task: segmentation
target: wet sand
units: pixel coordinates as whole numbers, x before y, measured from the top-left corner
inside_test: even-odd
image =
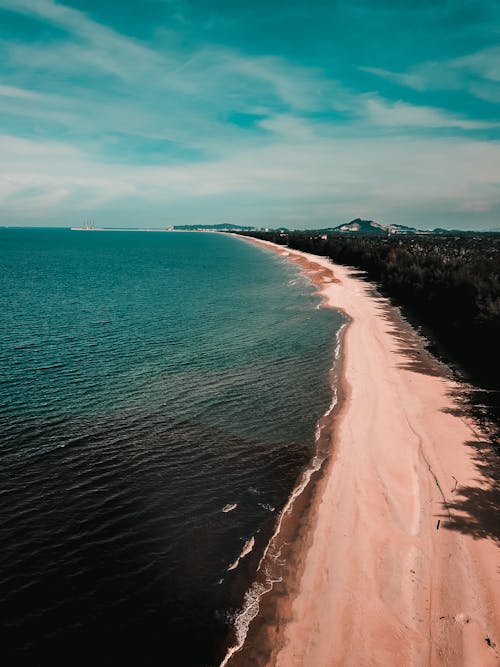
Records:
[[[250,627],[245,646],[228,662],[231,666],[264,664],[281,667],[448,665],[500,666],[500,571],[497,461],[491,455],[488,444],[459,406],[464,387],[451,379],[444,368],[427,354],[419,337],[391,305],[354,271],[323,258],[255,240],[297,262],[322,292],[325,304],[344,311],[351,319],[344,336],[342,377],[343,401],[334,423],[330,456],[307,512],[307,530],[295,548],[292,595],[283,595],[267,608],[265,623],[257,617]]]

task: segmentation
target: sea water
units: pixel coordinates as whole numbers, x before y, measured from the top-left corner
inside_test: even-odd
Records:
[[[316,424],[331,402],[330,371],[341,314],[318,307],[320,300],[310,282],[286,259],[236,238],[214,233],[164,233],[77,231],[48,229],[1,229],[0,234],[0,594],[3,630],[2,663],[20,665],[216,665],[222,660],[230,632],[280,514],[298,480],[314,456]]]

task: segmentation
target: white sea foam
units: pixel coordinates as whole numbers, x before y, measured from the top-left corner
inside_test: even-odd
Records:
[[[240,559],[242,558],[252,551],[253,547],[254,547],[255,541],[254,537],[252,536],[245,544],[242,551],[240,555]]]
[[[254,535],[248,540],[246,541],[241,552],[236,560],[228,567],[228,571],[236,569],[238,567],[240,560],[250,553],[253,549],[255,542]]]
[[[260,600],[264,595],[272,590],[274,583],[281,581],[282,577],[272,577],[267,566],[265,571],[265,584],[254,582],[245,595],[241,610],[236,615],[234,621],[236,643],[230,648],[219,667],[225,667],[232,655],[242,648],[251,622],[258,614],[260,606]],[[319,470],[325,458],[314,455],[310,468],[304,472],[278,517],[275,529],[259,562],[257,573],[261,570],[262,565],[266,558],[270,557],[274,562],[278,562],[281,555],[281,547],[274,554],[270,552],[281,529],[283,518],[291,509],[295,500],[305,489],[313,473]],[[231,570],[237,568],[241,555],[227,570]]]
[[[237,503],[233,503],[231,504],[227,504],[222,508],[222,512],[226,513],[229,512],[233,510],[237,507]]]
[[[265,566],[265,584],[254,582],[245,595],[242,607],[234,619],[235,638],[237,642],[230,648],[219,667],[225,667],[232,655],[242,648],[246,638],[251,621],[257,616],[260,606],[260,599],[267,593],[271,591],[275,583],[282,581],[282,577],[274,577],[270,574],[269,569]],[[275,563],[282,564],[279,560],[281,556],[282,547],[272,554],[275,541],[280,532],[283,519],[286,514],[290,512],[296,499],[301,495],[315,472],[319,471],[326,457],[315,455],[312,460],[310,466],[302,475],[299,481],[293,490],[287,502],[279,514],[274,531],[259,562],[257,572],[259,572],[266,558],[271,558]],[[251,538],[252,543],[250,549],[247,550],[248,541],[237,560],[227,570],[236,569],[241,558],[253,548],[253,538]],[[335,397],[326,414],[328,415],[336,404]]]
[[[264,503],[258,503],[259,506],[268,511],[273,512],[275,511],[275,507],[271,506],[270,504]]]
[[[234,620],[234,624],[236,639],[235,645],[229,649],[225,657],[219,667],[225,667],[232,655],[242,648],[250,623],[257,616],[259,609],[259,605],[261,597],[272,589],[272,582],[267,586],[258,583],[254,583],[246,593],[244,599],[242,608],[237,614]]]
[[[341,347],[343,334],[345,329],[347,325],[347,323],[343,323],[339,329],[336,334],[336,345],[334,351],[334,358],[336,362],[339,359],[341,351]]]
[[[274,577],[270,574],[268,566],[264,566],[264,583],[254,582],[245,595],[242,607],[234,618],[235,644],[228,649],[227,653],[219,667],[225,667],[232,656],[243,647],[250,624],[259,612],[261,598],[273,588],[274,583],[282,581],[282,577]],[[303,473],[277,518],[275,529],[267,545],[259,562],[257,574],[269,557],[273,562],[283,565],[280,560],[282,547],[272,553],[276,539],[280,532],[284,516],[291,511],[295,501],[303,492],[307,486],[313,474],[320,470],[326,458],[326,454],[322,455],[317,452],[312,459],[309,467]],[[321,428],[320,423],[331,415],[338,402],[338,394],[337,387],[332,386],[332,399],[328,408],[316,426],[315,433],[315,441],[318,445],[321,435]],[[343,334],[348,323],[343,323],[336,333],[336,342],[334,350],[334,362],[329,372],[333,372],[341,355]],[[241,556],[227,569],[235,569],[239,563]]]

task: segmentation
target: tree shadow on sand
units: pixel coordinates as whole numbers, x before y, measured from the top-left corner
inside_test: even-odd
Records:
[[[396,342],[396,351],[404,357],[404,361],[398,364],[398,368],[426,375],[450,378],[461,383],[447,394],[451,405],[443,411],[468,421],[477,437],[463,444],[472,449],[472,460],[477,472],[474,485],[463,485],[457,479],[454,488],[444,490],[447,501],[442,505],[442,513],[437,515],[442,527],[470,535],[475,539],[488,538],[500,543],[500,392],[482,389],[465,383],[459,370],[448,365],[433,355],[428,347],[435,348],[425,331],[380,293],[372,282],[366,280],[366,274],[358,271],[351,273],[365,282],[365,291],[376,303],[380,315],[386,322],[388,331]]]
[[[474,460],[478,473],[477,478],[478,486],[465,486],[458,484],[452,494],[452,501],[448,500],[446,504],[447,511],[440,515],[443,527],[471,535],[474,539],[489,538],[500,543],[500,519],[499,515],[500,501],[500,486],[498,480],[498,470],[491,460],[486,460],[485,453],[492,448],[487,441],[468,441],[466,445],[475,449]]]
[[[457,484],[448,497],[445,512],[441,515],[443,527],[471,535],[474,539],[489,538],[500,543],[500,426],[499,413],[500,409],[498,392],[487,391],[472,387],[461,387],[451,391],[449,395],[453,406],[443,411],[458,417],[467,419],[477,431],[477,437],[463,444],[472,449],[472,460],[476,469],[475,485],[462,485],[458,479]]]
[[[394,304],[389,297],[382,295],[375,284],[367,279],[366,273],[359,271],[351,271],[352,276],[365,283],[364,288],[365,292],[377,305],[377,309],[380,316],[385,322],[388,330],[396,344],[396,351],[404,357],[404,361],[398,364],[398,368],[436,377],[451,377],[453,372],[446,364],[429,351],[429,347],[433,342],[416,320],[412,319],[410,315],[399,306]]]

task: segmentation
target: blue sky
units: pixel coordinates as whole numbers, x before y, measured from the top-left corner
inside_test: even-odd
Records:
[[[52,0],[0,0],[0,224],[73,225],[92,218],[96,225],[141,227],[222,222],[300,228],[335,225],[358,216],[389,223],[480,229],[500,227],[500,3],[492,0],[378,0],[313,1],[239,0],[79,0],[66,5]]]

